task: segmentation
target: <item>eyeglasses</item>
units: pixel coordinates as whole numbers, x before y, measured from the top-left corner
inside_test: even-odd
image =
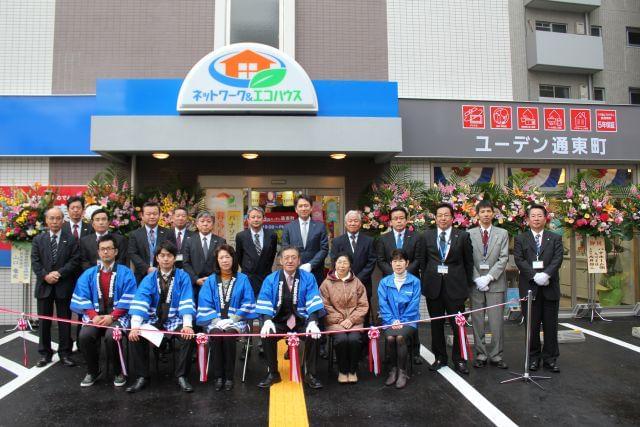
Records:
[[[448,214],[439,214],[435,216],[438,218],[450,218],[452,217],[451,214],[447,213]]]
[[[108,252],[115,251],[115,247],[100,247],[99,250],[101,252]]]

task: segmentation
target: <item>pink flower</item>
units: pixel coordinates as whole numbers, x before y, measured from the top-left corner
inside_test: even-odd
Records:
[[[582,227],[588,224],[588,221],[583,218],[581,218],[576,221],[576,226],[578,227]]]
[[[573,198],[573,190],[570,186],[567,190],[566,194],[566,198],[570,198],[569,199]]]

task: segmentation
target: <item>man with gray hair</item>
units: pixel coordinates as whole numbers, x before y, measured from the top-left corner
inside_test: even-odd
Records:
[[[226,243],[225,239],[212,233],[213,227],[215,223],[215,217],[208,211],[205,210],[198,213],[196,217],[196,227],[198,232],[187,238],[184,243],[183,256],[183,269],[188,273],[191,278],[193,289],[193,299],[197,304],[199,291],[205,281],[214,271],[215,260],[214,253],[218,246]]]

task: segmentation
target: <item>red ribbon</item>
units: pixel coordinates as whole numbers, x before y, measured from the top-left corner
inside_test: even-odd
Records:
[[[296,333],[288,333],[287,344],[288,344],[290,364],[290,380],[295,383],[300,383],[301,381],[300,367],[299,356],[299,346],[300,340]]]
[[[197,353],[198,363],[200,375],[200,382],[207,382],[208,378],[209,352],[207,352],[207,348],[208,338],[205,333],[198,333],[195,339],[197,346]]]
[[[379,358],[379,345],[380,330],[372,326],[368,332],[369,344],[369,371],[373,373],[377,376],[381,373],[381,368]]]
[[[27,369],[29,364],[28,360],[28,356],[26,340],[25,333],[28,328],[30,329],[30,325],[24,316],[19,318],[18,317],[17,329],[22,332],[23,344],[23,364]]]
[[[118,349],[122,373],[124,376],[128,376],[126,365],[124,357],[121,343],[122,339],[122,333],[119,327],[116,327],[112,332],[112,337],[115,342],[116,342]]]
[[[460,351],[460,354],[463,360],[467,361],[472,359],[472,355],[469,343],[467,339],[465,325],[466,327],[466,320],[463,314],[459,313],[455,316],[455,321],[458,327],[458,335]]]

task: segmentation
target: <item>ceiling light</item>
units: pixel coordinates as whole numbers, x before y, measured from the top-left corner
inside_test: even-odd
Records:
[[[162,160],[169,158],[169,153],[156,152],[158,153],[153,153],[152,156],[153,157],[157,159]]]
[[[347,154],[343,153],[333,153],[329,155],[332,159],[339,160],[345,159],[347,156]]]
[[[242,156],[243,158],[251,160],[256,159],[260,156],[259,155],[258,153],[243,153]]]

